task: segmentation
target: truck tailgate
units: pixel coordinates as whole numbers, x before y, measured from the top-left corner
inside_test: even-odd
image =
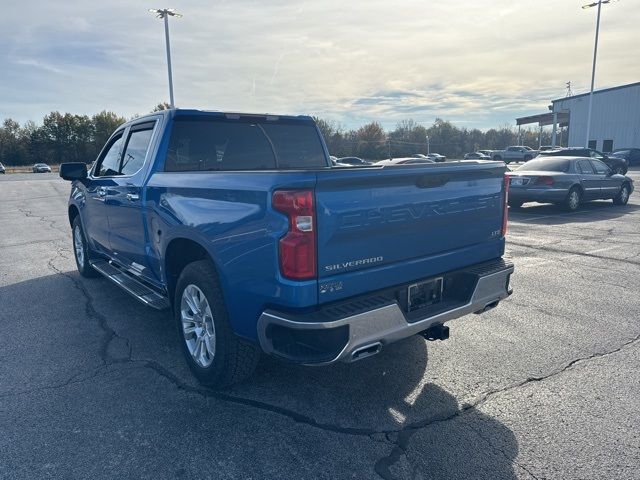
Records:
[[[505,247],[501,231],[505,205],[503,176],[506,168],[502,162],[450,162],[452,163],[371,168],[338,169],[318,174],[316,187],[319,295],[320,303],[337,300],[361,293],[419,279],[501,256]]]

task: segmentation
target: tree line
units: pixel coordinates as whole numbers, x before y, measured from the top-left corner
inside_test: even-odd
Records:
[[[493,128],[486,131],[475,129],[460,128],[445,120],[438,119],[428,128],[412,120],[405,120],[398,122],[394,130],[386,132],[380,123],[374,121],[356,129],[346,130],[336,123],[316,118],[317,123],[324,137],[331,155],[338,157],[355,156],[372,160],[410,156],[419,153],[438,153],[450,158],[462,158],[464,154],[482,149],[499,150],[511,145],[524,145],[537,149],[539,145],[539,131],[535,129],[521,129],[519,140],[517,130],[506,125],[500,128]],[[551,132],[543,130],[541,138],[542,145],[549,145],[551,141]]]
[[[393,157],[409,156],[418,153],[436,152],[451,158],[461,158],[465,153],[481,149],[501,149],[509,145],[521,144],[536,148],[538,144],[538,131],[529,129],[521,131],[521,142],[518,141],[517,131],[509,126],[486,130],[460,128],[445,120],[438,119],[428,128],[412,120],[401,120],[392,131],[385,131],[380,123],[374,121],[355,129],[346,129],[334,122],[316,118],[317,123],[323,135],[331,155],[339,157],[354,156],[375,160]],[[28,165],[39,162],[54,164],[65,162],[92,162],[115,129],[128,119],[109,111],[103,111],[92,116],[56,112],[45,115],[41,124],[31,121],[21,124],[10,118],[5,119],[0,127],[0,162],[9,166]],[[551,140],[549,132],[542,132],[542,144],[549,144]],[[154,111],[166,108],[166,104],[159,104]]]

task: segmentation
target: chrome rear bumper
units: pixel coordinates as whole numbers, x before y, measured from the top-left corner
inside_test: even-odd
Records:
[[[258,335],[261,347],[267,353],[300,363],[311,365],[325,365],[339,361],[350,362],[364,357],[353,358],[355,353],[364,352],[366,356],[376,353],[384,346],[404,338],[423,332],[433,325],[440,324],[471,313],[480,313],[495,306],[501,300],[510,295],[509,278],[514,270],[514,265],[501,261],[470,267],[469,271],[478,278],[467,302],[454,308],[421,318],[409,320],[397,300],[387,304],[336,320],[322,321],[314,321],[313,316],[295,315],[269,310],[262,313],[258,322]],[[306,332],[309,338],[331,332],[333,349],[329,349],[324,355],[305,357],[303,345],[298,349],[283,349],[274,344],[274,332],[284,332],[292,337],[298,332]]]

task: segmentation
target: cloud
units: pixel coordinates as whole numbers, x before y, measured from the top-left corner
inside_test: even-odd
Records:
[[[589,84],[595,12],[580,10],[581,0],[522,2],[496,0],[490,3],[465,0],[455,2],[326,0],[322,2],[237,0],[233,2],[193,0],[175,6],[185,17],[170,20],[176,103],[180,106],[223,110],[315,114],[351,127],[376,119],[388,127],[407,117],[427,124],[440,117],[482,129],[513,122],[515,117],[545,111],[551,99],[563,96],[565,82],[572,80],[575,94],[585,92]],[[157,5],[150,0],[97,2],[73,0],[62,3],[41,1],[13,2],[4,7],[0,23],[0,76],[0,117],[10,116],[20,120],[39,119],[51,109],[92,114],[106,108],[125,115],[145,112],[168,97],[162,23],[146,12]],[[640,44],[637,9],[622,1],[603,7],[596,85],[603,87],[639,81],[640,64],[633,61],[636,45]]]

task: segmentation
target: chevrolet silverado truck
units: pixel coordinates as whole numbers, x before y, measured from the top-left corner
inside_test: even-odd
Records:
[[[186,362],[201,383],[219,388],[250,376],[262,352],[301,364],[316,365],[356,361],[375,354],[392,342],[417,334],[431,340],[448,338],[447,320],[491,309],[511,293],[509,282],[514,266],[503,259],[507,214],[507,186],[503,162],[475,161],[435,164],[333,168],[323,139],[312,117],[240,114],[174,109],[147,115],[124,124],[115,131],[88,172],[85,163],[65,163],[60,168],[60,177],[72,181],[68,212],[77,269],[83,277],[104,276],[150,308],[171,310]]]
[[[510,146],[505,149],[492,151],[492,159],[498,161],[502,161],[506,163],[517,162],[525,162],[532,159],[537,156],[539,152],[528,147],[524,146]]]

